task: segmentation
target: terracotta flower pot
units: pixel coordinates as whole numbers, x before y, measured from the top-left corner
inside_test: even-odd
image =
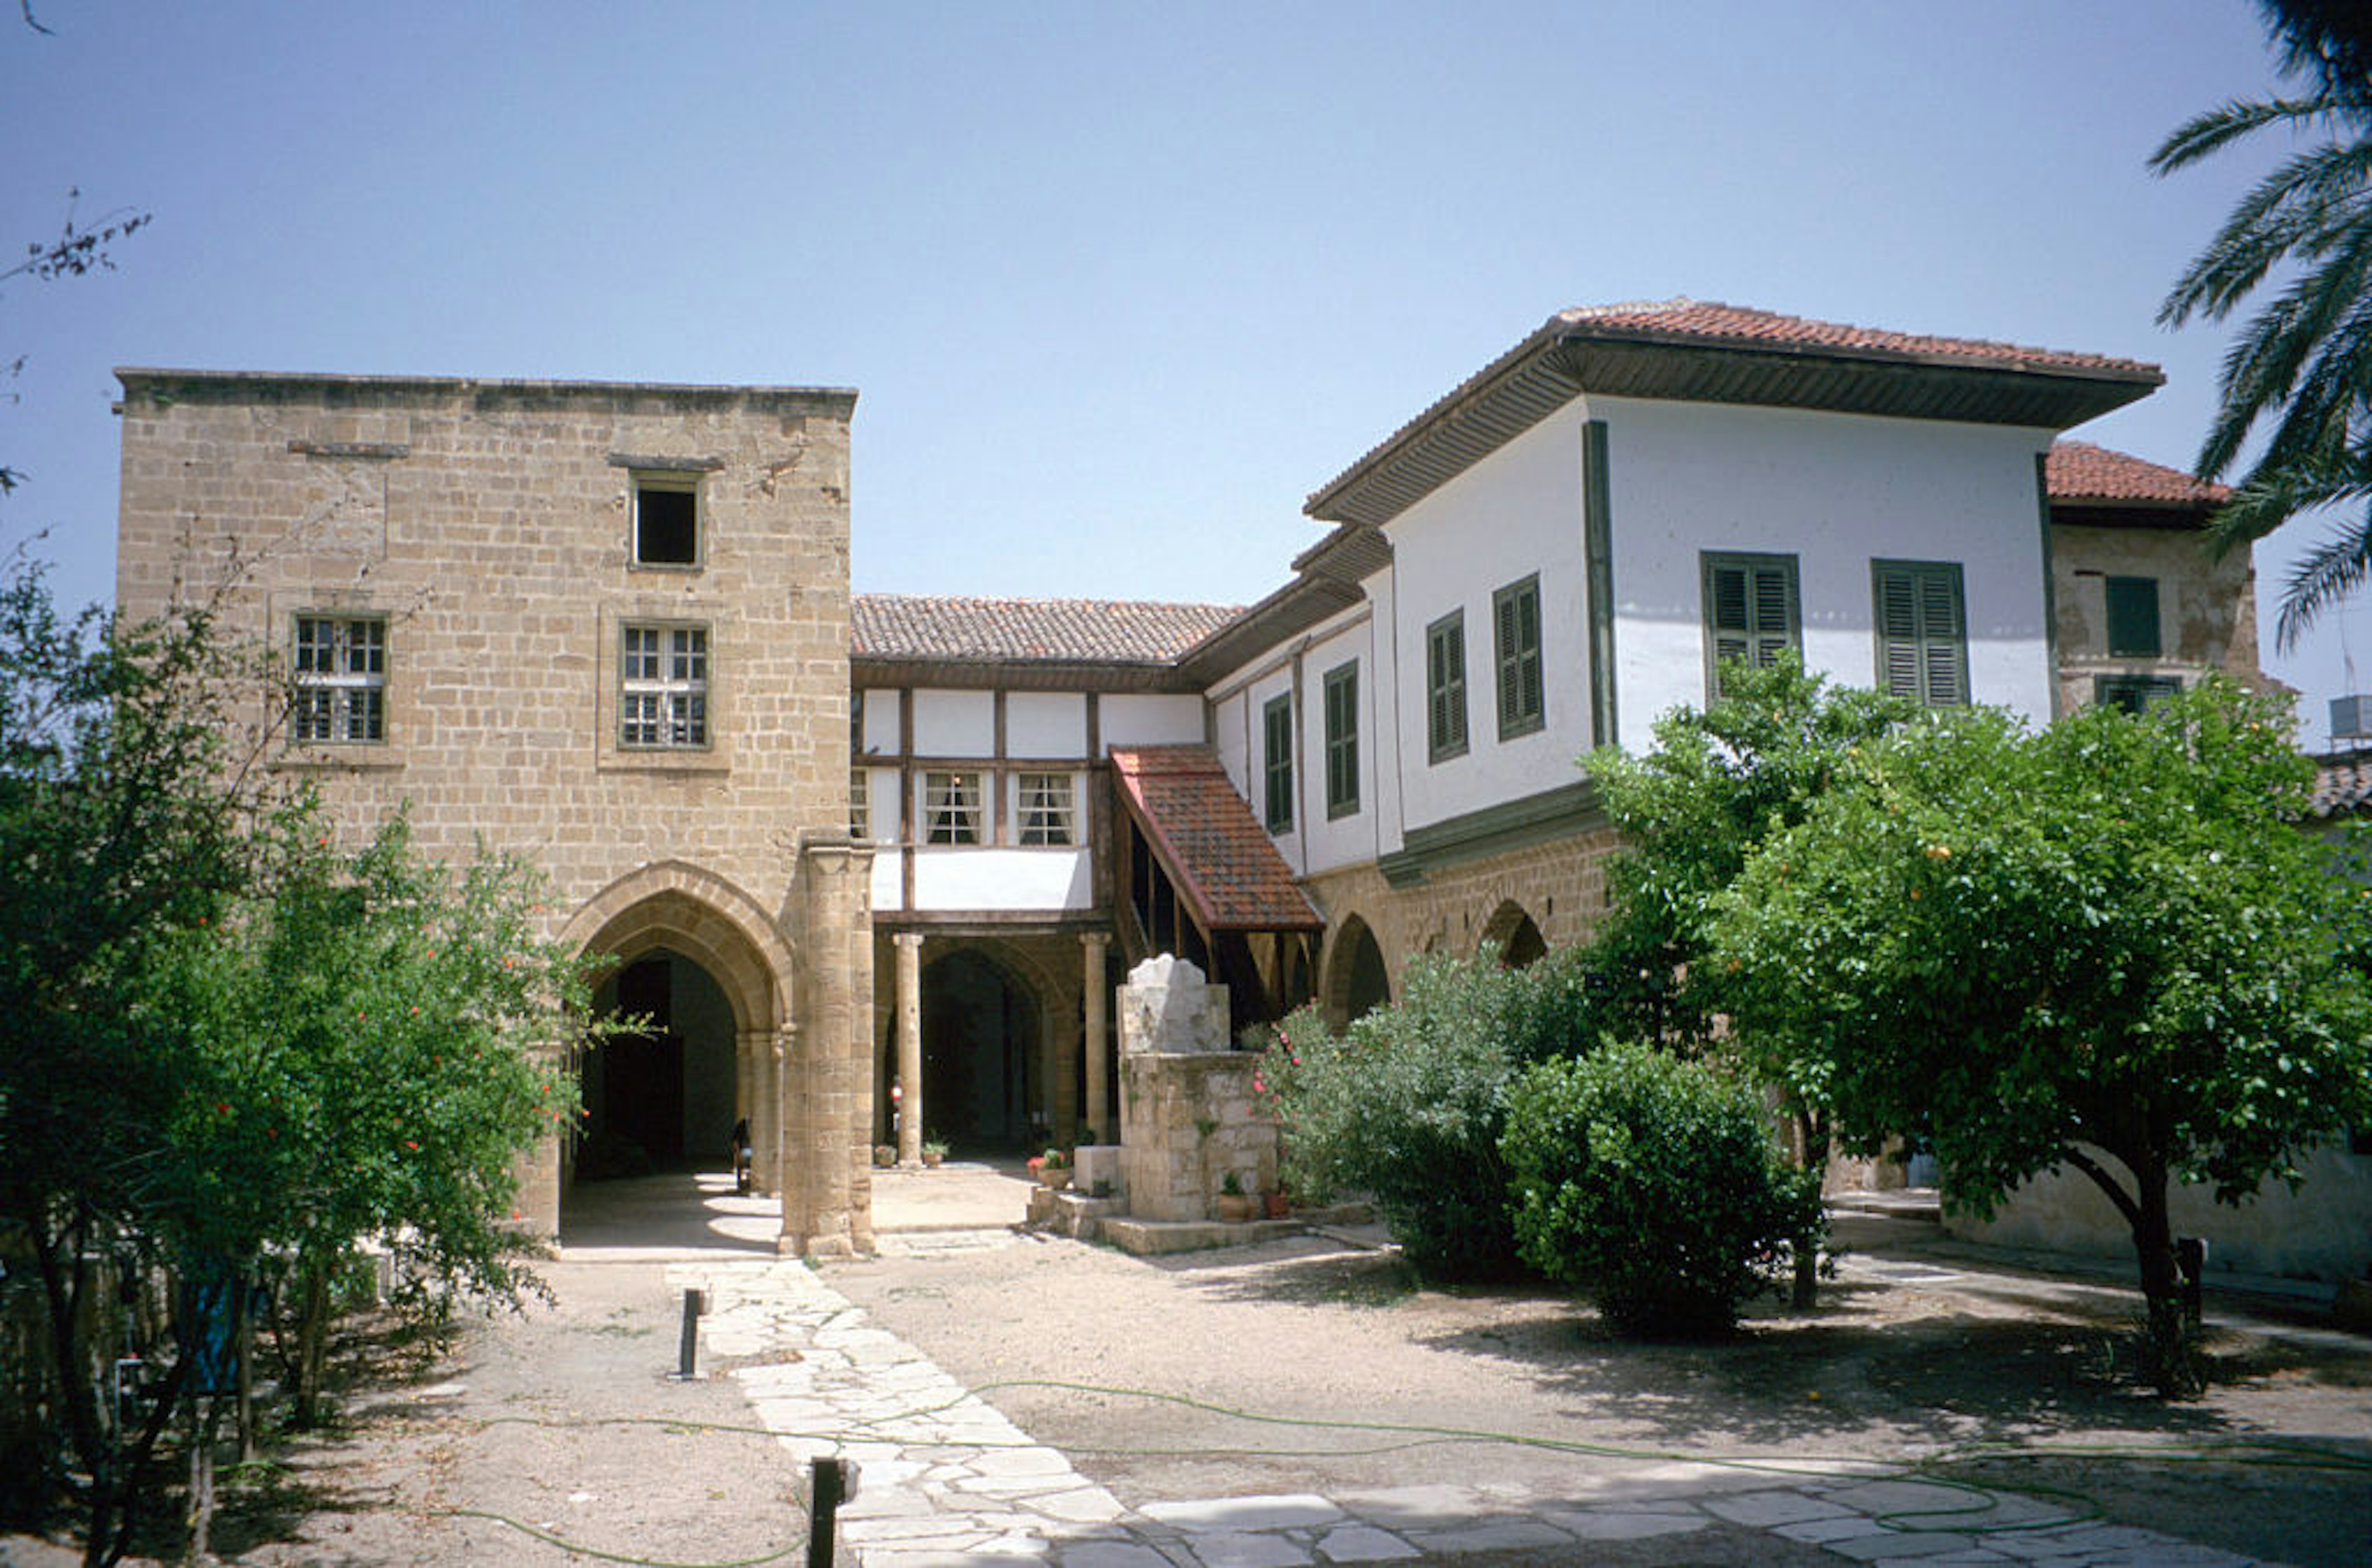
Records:
[[[1251,1195],[1221,1193],[1216,1200],[1218,1215],[1223,1223],[1244,1223],[1252,1219],[1256,1212],[1256,1201]]]
[[[1074,1173],[1069,1167],[1041,1167],[1038,1173],[1038,1179],[1041,1185],[1052,1190],[1061,1190],[1069,1187]]]
[[[1289,1217],[1289,1199],[1286,1193],[1280,1191],[1264,1193],[1262,1199],[1266,1217],[1273,1220],[1280,1220]]]

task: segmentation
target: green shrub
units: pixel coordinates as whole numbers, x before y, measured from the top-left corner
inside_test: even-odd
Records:
[[[1305,1198],[1348,1191],[1369,1195],[1418,1272],[1436,1280],[1503,1277],[1520,1270],[1509,1218],[1506,1168],[1498,1148],[1511,1086],[1529,1063],[1595,1043],[1589,1006],[1571,960],[1558,954],[1522,970],[1502,970],[1489,953],[1474,959],[1421,958],[1411,964],[1401,1002],[1366,1015],[1337,1037],[1307,1007],[1283,1022],[1256,1080],[1283,1125],[1287,1180]]]
[[[1774,1147],[1754,1091],[1706,1063],[1680,1060],[1645,1045],[1619,1045],[1576,1061],[1542,1061],[1513,1086],[1513,1104],[1502,1144],[1514,1198],[1512,1224],[1523,1260],[1554,1280],[1589,1291],[1614,1326],[1628,1334],[1692,1338],[1729,1330],[1744,1300],[1786,1277],[1793,1237],[1821,1234],[1816,1178],[1788,1168]]]

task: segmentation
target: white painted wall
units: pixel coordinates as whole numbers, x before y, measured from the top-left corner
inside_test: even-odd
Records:
[[[1114,694],[1103,696],[1099,704],[1099,738],[1104,747],[1162,744],[1201,745],[1204,739],[1203,697],[1198,693],[1179,694]]]
[[[925,847],[916,850],[916,910],[947,912],[1084,910],[1092,906],[1090,855],[1087,849]]]
[[[878,845],[895,845],[901,839],[902,804],[897,770],[874,768],[863,771],[862,781],[865,787],[870,841]]]
[[[1797,556],[1807,665],[1852,685],[1873,685],[1877,669],[1870,573],[1872,558],[1957,562],[1963,567],[1972,697],[2045,719],[2052,680],[2045,637],[2043,565],[2033,459],[2051,441],[2047,431],[1779,410],[1599,398],[1549,423],[1571,430],[1587,412],[1608,421],[1617,621],[1618,705],[1622,745],[1635,752],[1652,744],[1652,721],[1674,706],[1705,702],[1700,551],[1766,552]]]
[[[893,756],[900,749],[899,691],[894,689],[866,689],[864,694],[863,748],[868,752]]]
[[[994,693],[986,691],[917,689],[913,693],[914,754],[935,758],[991,758],[994,752]]]
[[[903,910],[902,874],[902,856],[896,849],[884,849],[875,856],[871,876],[871,909],[876,914]]]
[[[1581,412],[1577,403],[1535,427],[1408,509],[1386,528],[1395,552],[1389,627],[1396,643],[1398,674],[1393,695],[1402,816],[1393,828],[1415,828],[1571,783],[1580,777],[1575,761],[1590,748],[1581,496]],[[1493,633],[1493,594],[1537,572],[1540,578],[1544,728],[1503,743],[1498,739]],[[1459,608],[1464,611],[1469,751],[1436,764],[1427,762],[1424,635],[1427,625]],[[1618,585],[1626,568],[1618,541],[1615,563]],[[1618,444],[1612,470],[1620,475],[1623,460]]]
[[[1087,701],[1084,693],[1017,691],[1006,695],[1006,755],[1011,758],[1076,760],[1087,756]]]

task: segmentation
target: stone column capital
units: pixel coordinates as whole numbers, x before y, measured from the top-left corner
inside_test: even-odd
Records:
[[[918,951],[924,940],[924,934],[917,932],[897,932],[892,935],[892,941],[901,949],[911,952]]]
[[[1109,934],[1101,931],[1091,931],[1080,934],[1080,940],[1084,947],[1090,949],[1100,949],[1109,946],[1110,938]]]

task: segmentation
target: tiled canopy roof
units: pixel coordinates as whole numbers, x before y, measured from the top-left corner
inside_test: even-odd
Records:
[[[1122,798],[1205,932],[1321,930],[1325,923],[1296,883],[1292,871],[1209,749],[1192,745],[1113,749],[1110,755]]]
[[[2206,510],[2224,505],[2233,493],[2225,485],[2203,482],[2185,472],[2085,442],[2063,440],[2053,444],[2047,459],[2047,482],[2051,499],[2057,503],[2155,506]]]
[[[853,653],[857,658],[976,661],[1036,661],[1103,664],[1166,664],[1239,613],[1236,607],[1156,602],[857,594],[852,600]]]

